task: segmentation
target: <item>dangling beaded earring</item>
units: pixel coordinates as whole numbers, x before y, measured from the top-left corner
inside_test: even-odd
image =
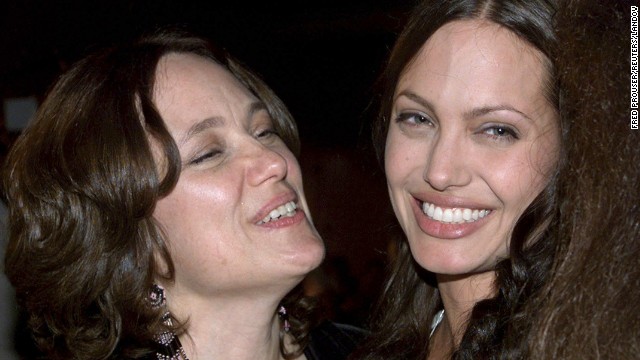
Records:
[[[163,331],[155,336],[155,340],[161,347],[156,354],[157,360],[188,360],[185,352],[177,336],[171,331]],[[157,284],[153,284],[149,297],[152,308],[156,309],[163,307],[165,311],[162,318],[164,324],[170,327],[172,326],[172,322],[170,313],[166,308],[166,301],[165,292],[163,288]]]
[[[164,289],[160,286],[156,284],[153,284],[151,290],[149,297],[152,308],[156,309],[157,308],[162,307],[166,305],[166,300],[164,292]]]
[[[278,310],[277,312],[280,320],[282,321],[283,325],[283,329],[285,333],[289,332],[291,328],[291,326],[289,322],[289,317],[286,308],[282,305],[280,305]]]

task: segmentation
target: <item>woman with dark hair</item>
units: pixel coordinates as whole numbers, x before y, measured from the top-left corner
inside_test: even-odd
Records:
[[[96,359],[131,358],[184,359],[343,359],[359,335],[353,329],[325,324],[311,331],[310,305],[296,289],[305,275],[320,264],[324,254],[323,244],[310,219],[296,156],[299,144],[295,123],[284,105],[261,80],[202,39],[185,34],[167,31],[84,58],[59,80],[9,154],[3,180],[10,211],[6,272],[29,316],[29,325],[40,348],[49,359]]]
[[[562,135],[555,67],[552,61],[556,45],[552,21],[556,6],[553,1],[436,0],[422,2],[414,11],[394,47],[381,80],[381,106],[374,133],[378,151],[383,159],[392,206],[407,240],[400,242],[397,258],[372,324],[373,334],[355,357],[361,359],[458,359],[519,358],[526,353],[527,344],[520,337],[527,332],[532,319],[525,315],[524,303],[545,284],[554,255],[555,244],[545,239],[555,211],[555,174],[562,158]]]
[[[558,220],[551,228],[558,248],[550,279],[531,305],[530,359],[637,359],[640,355],[640,311],[637,302],[640,297],[640,153],[640,131],[630,129],[630,64],[629,27],[632,1],[569,0],[562,3],[556,16],[558,41],[562,45],[556,58],[563,98],[561,112],[567,131],[564,165],[558,175],[557,191],[560,202]]]

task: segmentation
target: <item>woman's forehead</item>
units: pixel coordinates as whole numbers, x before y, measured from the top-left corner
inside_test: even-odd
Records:
[[[158,65],[156,81],[154,92],[154,101],[162,117],[169,128],[177,132],[179,128],[190,127],[193,122],[210,118],[237,119],[242,119],[247,111],[259,100],[224,67],[208,59],[192,54],[169,54],[162,58]]]
[[[438,29],[424,45],[403,71],[397,85],[395,95],[408,90],[421,94],[436,104],[438,99],[444,99],[449,95],[463,98],[459,105],[474,107],[506,103],[526,113],[534,113],[546,100],[543,84],[546,76],[546,68],[541,60],[543,56],[540,52],[506,28],[486,21],[472,20],[451,22]]]

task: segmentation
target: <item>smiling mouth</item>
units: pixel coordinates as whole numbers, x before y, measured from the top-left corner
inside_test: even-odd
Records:
[[[279,219],[285,217],[294,217],[297,211],[297,206],[294,201],[290,201],[270,211],[267,216],[257,223],[259,225],[265,224]]]
[[[419,204],[422,211],[426,216],[433,220],[446,224],[453,224],[472,223],[482,219],[491,213],[491,210],[487,209],[454,208],[449,208],[437,206],[431,203],[425,202],[420,202]]]

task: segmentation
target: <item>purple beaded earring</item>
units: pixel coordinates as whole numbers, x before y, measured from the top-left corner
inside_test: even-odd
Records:
[[[285,333],[289,332],[291,328],[291,326],[289,322],[289,317],[286,308],[282,305],[280,305],[278,310],[277,312],[279,317],[283,324],[283,329]]]
[[[155,340],[161,346],[156,353],[156,358],[159,360],[189,360],[177,336],[171,331],[163,331],[155,336]],[[153,284],[149,297],[151,305],[154,309],[159,308],[164,308],[163,320],[164,324],[170,327],[172,326],[172,322],[170,313],[166,308],[166,301],[165,292],[163,288],[157,284]]]

